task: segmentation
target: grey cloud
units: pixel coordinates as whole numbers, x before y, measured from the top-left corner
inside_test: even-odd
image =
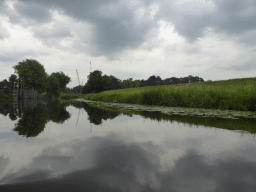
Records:
[[[30,51],[23,51],[17,52],[13,51],[12,53],[4,52],[0,53],[0,62],[13,62],[13,65],[18,64],[16,63],[26,59],[28,57],[30,57],[39,55],[43,55],[46,53],[36,51],[32,51],[32,50]]]
[[[51,21],[52,17],[52,15],[50,11],[46,7],[39,4],[36,4],[32,2],[29,2],[25,3],[21,1],[17,1],[16,3],[15,1],[13,8],[14,6],[15,10],[19,13],[19,15],[24,17],[27,19],[34,21],[38,23],[43,23]]]
[[[45,23],[52,21],[52,16],[50,10],[57,10],[61,13],[70,16],[76,21],[88,23],[92,26],[92,37],[88,39],[82,37],[87,35],[87,32],[81,33],[77,39],[73,39],[74,44],[72,48],[78,52],[86,52],[94,56],[99,56],[104,55],[111,59],[119,58],[119,54],[128,49],[136,49],[148,40],[158,36],[157,22],[160,20],[171,21],[174,25],[177,32],[184,37],[190,43],[194,42],[205,35],[205,31],[210,27],[218,33],[224,33],[237,37],[249,31],[255,31],[256,27],[256,0],[238,1],[234,2],[231,0],[224,1],[216,0],[211,1],[215,7],[210,7],[205,4],[201,3],[190,2],[185,9],[186,1],[177,5],[177,1],[160,1],[156,0],[144,1],[129,1],[109,0],[99,1],[87,0],[89,1],[77,0],[73,1],[65,0],[61,1],[57,0],[48,0],[44,1],[34,0],[29,0],[25,2],[19,1],[13,5],[17,13],[10,10],[9,17],[12,22],[21,22],[17,16],[17,14],[23,17],[38,24]],[[37,28],[33,29],[35,36],[44,40],[47,45],[51,44],[60,47],[60,45],[55,38],[63,38],[72,36],[69,27],[61,28],[61,26],[56,26],[56,28],[46,30]],[[149,15],[149,6],[153,4],[159,4],[159,9],[155,18],[151,19]],[[138,18],[136,14],[140,7],[146,10],[144,17]],[[251,45],[256,43],[241,39],[242,42],[247,42]],[[184,6],[181,10],[177,6]],[[190,7],[195,3],[196,7]],[[205,0],[201,2],[210,2]]]
[[[10,163],[10,159],[8,158],[4,158],[3,154],[1,157],[0,155],[0,175]]]
[[[215,4],[217,9],[217,13],[214,13],[214,17],[212,25],[216,27],[216,31],[217,30],[221,32],[226,32],[230,34],[240,35],[247,31],[254,30],[256,29],[256,2],[255,0],[235,1],[230,0],[226,1],[223,1],[215,0]]]
[[[252,47],[256,45],[256,30],[254,31],[248,31],[246,32],[242,35],[236,36],[238,37],[234,40],[238,43],[241,43]],[[255,50],[254,51],[255,53]]]
[[[2,24],[1,26],[1,20],[0,23],[0,39],[9,38],[10,36],[10,34],[7,30]]]
[[[249,31],[255,31],[256,27],[256,0],[238,1],[228,0],[224,1],[218,0],[213,0],[213,5],[214,3],[215,8],[210,11],[206,12],[204,8],[197,7],[193,8],[198,11],[186,10],[184,9],[180,11],[175,10],[175,5],[174,1],[170,3],[166,1],[159,1],[160,9],[157,15],[157,18],[169,21],[173,23],[177,32],[184,37],[185,37],[188,42],[192,43],[200,38],[204,36],[205,32],[210,26],[213,30],[218,33],[225,33],[228,35],[234,35],[234,37],[238,37],[243,34]],[[186,1],[183,2],[186,4]]]
[[[229,65],[227,66],[223,66],[222,68],[228,71],[230,70],[239,71],[251,71],[256,69],[256,62],[255,60],[256,58],[254,57],[252,58],[248,61],[245,60],[245,62],[242,62],[238,64]]]
[[[1,11],[7,8],[7,5],[5,0],[1,0],[3,1],[0,1],[0,9]]]
[[[48,28],[44,26],[34,28],[33,30],[35,37],[42,39],[44,42],[44,40],[55,39],[61,38],[70,37],[72,36],[71,31],[69,28],[64,25],[58,24],[57,24],[52,27],[53,28]]]
[[[93,36],[90,42],[89,48],[87,47],[86,51],[95,56],[106,55],[113,59],[119,56],[116,54],[128,49],[134,49],[140,46],[144,42],[151,37],[157,35],[154,29],[155,21],[149,18],[148,10],[143,18],[137,19],[136,12],[140,7],[148,9],[149,3],[143,3],[139,1],[134,4],[128,2],[115,0],[93,1],[92,0],[88,1],[77,0],[70,3],[70,1],[59,1],[55,0],[51,1],[36,1],[27,1],[26,6],[24,3],[18,2],[15,7],[21,15],[27,18],[36,20],[38,22],[44,22],[50,20],[50,15],[47,9],[57,9],[62,13],[73,17],[76,21],[80,21],[90,23],[93,27]],[[31,10],[36,9],[40,10],[41,16]],[[79,42],[82,44],[88,44],[88,42]],[[41,36],[38,32],[36,36]],[[27,4],[32,4],[31,6],[27,6]],[[83,45],[79,45],[77,46],[83,47]],[[48,35],[51,35],[50,31]]]
[[[26,169],[22,169],[18,172],[14,174],[10,174],[2,179],[1,182],[6,184],[7,183],[16,183],[31,182],[35,182],[39,180],[47,179],[51,174],[49,170],[36,170],[28,169],[24,168]]]
[[[175,27],[175,31],[179,33],[181,35],[187,38],[188,42],[192,43],[193,42],[199,38],[204,36],[204,31],[209,24],[210,18],[209,16],[201,16],[185,15],[177,20]]]

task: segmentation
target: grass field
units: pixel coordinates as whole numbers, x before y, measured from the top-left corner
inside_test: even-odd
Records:
[[[82,98],[89,100],[111,102],[116,99],[120,100],[121,103],[127,103],[151,105],[163,106],[178,107],[203,108],[210,109],[217,109],[249,111],[256,111],[256,78],[244,78],[240,79],[236,79],[217,81],[213,81],[190,83],[185,84],[165,85],[146,87],[142,87],[107,91],[95,94],[61,94],[61,96],[68,96]]]

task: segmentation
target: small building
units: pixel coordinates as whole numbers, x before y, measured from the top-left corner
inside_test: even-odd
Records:
[[[7,88],[0,89],[0,94],[7,94],[14,98],[15,99],[33,99],[37,98],[37,90],[33,90],[24,88],[21,83],[22,82],[14,83],[14,85],[13,89]]]

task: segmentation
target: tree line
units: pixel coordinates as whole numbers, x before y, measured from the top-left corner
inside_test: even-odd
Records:
[[[177,84],[181,83],[204,82],[203,78],[196,76],[189,75],[188,77],[180,77],[182,78],[173,77],[167,78],[163,80],[160,76],[151,75],[147,80],[133,80],[133,78],[129,78],[125,80],[121,80],[112,75],[103,75],[101,70],[96,70],[92,72],[88,75],[88,81],[83,87],[77,86],[70,88],[65,87],[71,80],[71,78],[62,72],[55,72],[49,75],[45,72],[44,66],[37,61],[32,59],[27,59],[14,66],[15,74],[13,74],[7,79],[0,81],[0,88],[8,87],[9,88],[14,88],[14,83],[18,82],[22,82],[23,87],[30,89],[34,89],[41,93],[45,92],[50,95],[54,95],[56,97],[60,96],[60,92],[69,93],[80,93],[80,88],[83,94],[94,93],[98,93],[103,91],[121,89],[141,87],[147,86],[166,85]]]
[[[82,92],[83,94],[92,93],[96,93],[104,91],[111,90],[130,88],[149,86],[163,85],[167,85],[183,83],[202,82],[204,82],[203,78],[196,76],[189,75],[188,77],[182,77],[180,78],[172,77],[162,80],[160,76],[156,76],[154,75],[150,76],[147,80],[141,79],[143,80],[133,80],[133,78],[129,78],[123,81],[111,75],[109,76],[105,75],[103,76],[101,71],[100,70],[96,70],[94,71],[88,75],[88,80],[86,84],[82,87],[83,91]],[[80,88],[81,87],[77,86],[72,89],[73,93],[74,92],[80,93]]]

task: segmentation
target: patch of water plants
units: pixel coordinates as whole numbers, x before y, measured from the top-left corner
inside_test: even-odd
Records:
[[[92,102],[98,105],[115,108],[117,108],[136,111],[144,111],[159,112],[170,115],[187,115],[201,117],[210,117],[227,118],[231,119],[248,118],[256,118],[256,112],[246,111],[225,110],[215,109],[209,109],[195,108],[175,107],[168,107],[164,106],[160,107],[161,106],[144,105],[132,104],[116,103],[108,102],[96,101],[98,102],[88,100],[78,99],[77,100],[88,102]]]
[[[200,125],[213,128],[220,128],[232,130],[239,130],[246,131],[252,133],[256,133],[256,126],[255,128],[256,120],[256,114],[252,112],[247,113],[228,110],[210,110],[200,109],[182,108],[178,107],[174,108],[170,107],[146,106],[133,104],[125,104],[96,101],[85,100],[81,99],[77,99],[77,101],[82,101],[86,102],[90,106],[106,110],[107,111],[116,111],[121,112],[125,115],[133,116],[133,114],[137,114],[147,118],[153,119],[159,121],[164,120],[173,122],[171,121],[199,126]]]

